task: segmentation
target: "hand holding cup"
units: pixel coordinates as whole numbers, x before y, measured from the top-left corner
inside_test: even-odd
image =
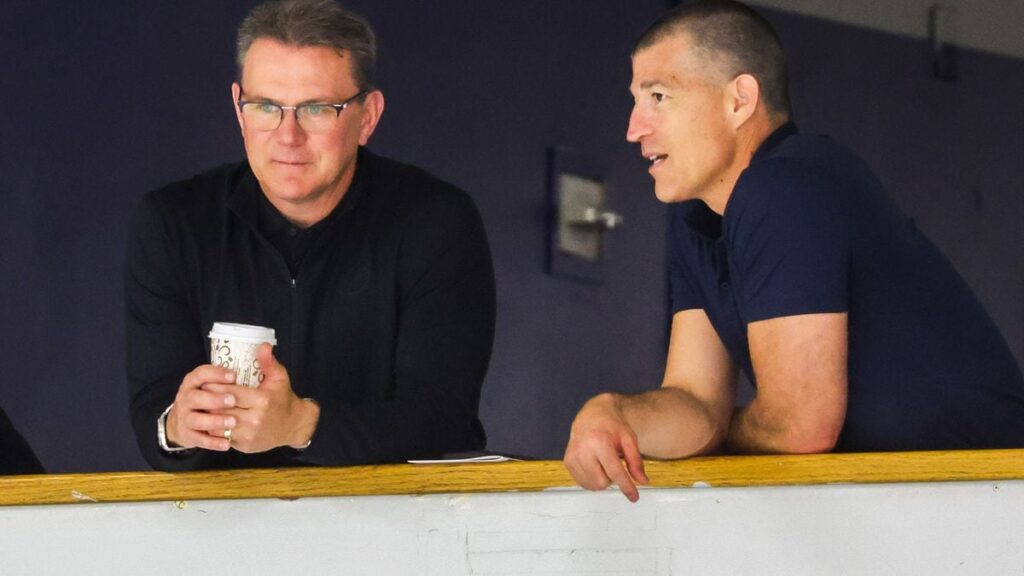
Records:
[[[256,357],[258,348],[262,343],[276,344],[273,329],[256,326],[217,322],[211,331],[211,363],[199,366],[184,377],[166,421],[166,435],[169,443],[180,447],[225,451],[231,448],[231,434],[237,423],[237,417],[224,411],[236,407],[235,384],[247,387],[258,387],[264,376]],[[205,389],[208,384],[223,384],[228,386],[220,390]]]

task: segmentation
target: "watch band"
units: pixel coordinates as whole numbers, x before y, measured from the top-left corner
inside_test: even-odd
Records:
[[[166,435],[166,419],[169,412],[173,407],[173,403],[166,408],[157,420],[157,437],[160,448],[167,453],[179,453],[192,449],[190,448],[177,446],[173,447],[169,445]]]

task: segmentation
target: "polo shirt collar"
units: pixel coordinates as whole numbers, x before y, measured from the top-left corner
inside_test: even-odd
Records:
[[[720,240],[722,235],[722,223],[723,217],[714,212],[701,200],[693,200],[682,203],[683,218],[690,229],[710,240]],[[787,138],[798,133],[798,129],[794,122],[788,121],[772,132],[759,146],[751,160],[751,164],[767,156]],[[728,212],[728,203],[725,210]]]
[[[776,148],[787,138],[798,133],[798,129],[794,122],[788,121],[775,129],[760,145],[751,159],[751,164],[768,155]]]

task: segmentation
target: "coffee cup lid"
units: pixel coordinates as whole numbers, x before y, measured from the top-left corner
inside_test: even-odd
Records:
[[[211,339],[215,338],[224,340],[235,341],[250,343],[258,343],[267,342],[273,345],[277,344],[274,329],[265,327],[234,323],[220,322],[215,322],[209,335]]]

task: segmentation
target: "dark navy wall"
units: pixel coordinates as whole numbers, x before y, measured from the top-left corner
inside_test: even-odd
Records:
[[[372,149],[424,167],[470,191],[480,207],[492,241],[498,284],[498,334],[481,407],[493,449],[558,458],[573,414],[585,398],[603,389],[639,390],[659,384],[666,334],[663,258],[664,210],[655,200],[637,149],[623,140],[630,105],[628,52],[632,40],[669,2],[649,0],[577,3],[530,0],[503,3],[444,0],[428,3],[360,0],[349,4],[369,17],[381,37],[380,82],[388,103]],[[16,1],[6,3],[0,19],[0,52],[7,62],[0,83],[0,328],[0,401],[51,471],[87,471],[144,468],[127,421],[121,300],[121,263],[127,219],[143,191],[219,163],[237,160],[243,152],[229,101],[234,28],[253,2],[167,1],[140,3],[123,0],[84,4]],[[805,130],[829,132],[864,154],[897,197],[963,272],[997,318],[1020,360],[1024,355],[1024,312],[1021,307],[1024,203],[1024,106],[1024,61],[961,52],[959,82],[951,85],[932,79],[925,43],[800,17],[772,14],[792,57],[796,117]],[[556,144],[574,147],[604,169],[612,207],[625,215],[625,226],[609,238],[604,285],[582,284],[544,274],[545,149]]]

